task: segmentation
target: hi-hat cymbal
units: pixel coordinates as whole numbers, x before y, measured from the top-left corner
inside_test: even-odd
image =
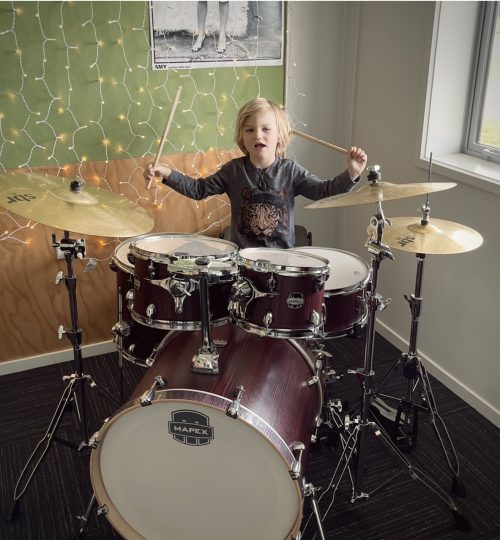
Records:
[[[357,190],[346,193],[333,196],[316,201],[305,206],[304,208],[310,209],[340,207],[371,203],[376,203],[391,200],[421,195],[449,189],[455,187],[457,184],[453,182],[433,183],[420,183],[394,184],[387,182],[370,182]]]
[[[124,196],[84,183],[80,185],[72,179],[33,173],[8,172],[0,174],[0,206],[15,214],[52,227],[81,234],[117,237],[131,237],[146,233],[153,228],[154,222],[147,212]]]
[[[471,251],[479,247],[483,242],[482,236],[474,230],[458,223],[437,219],[430,219],[427,224],[422,225],[420,217],[397,217],[390,219],[391,225],[385,225],[382,242],[392,248],[408,252],[426,254],[453,254]],[[371,234],[372,230],[369,226],[367,233]]]

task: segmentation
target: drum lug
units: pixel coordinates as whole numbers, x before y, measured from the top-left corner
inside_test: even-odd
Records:
[[[98,507],[97,510],[97,515],[106,515],[109,513],[109,509],[107,505],[106,504],[102,504],[104,505]]]
[[[317,383],[320,379],[319,376],[316,375],[314,376],[308,380],[308,386],[312,386]]]
[[[149,263],[147,267],[148,270],[149,278],[152,279],[155,277],[156,273],[156,269],[153,260],[149,259]]]
[[[312,310],[310,318],[310,322],[314,325],[313,332],[314,335],[319,335],[323,333],[324,325],[324,320],[322,316],[315,310]]]
[[[240,404],[242,398],[244,393],[244,388],[241,384],[233,390],[233,397],[235,398],[227,408],[226,411],[226,415],[230,417],[235,419],[239,416]]]
[[[129,310],[131,310],[133,306],[134,296],[134,289],[130,289],[126,294],[125,297],[127,301],[127,306]]]
[[[263,323],[265,327],[266,331],[269,331],[269,328],[272,323],[273,319],[273,314],[269,309],[265,314],[263,318]]]
[[[113,335],[113,342],[116,343],[120,337],[126,337],[130,335],[130,325],[125,321],[119,321],[112,327],[111,331]]]
[[[276,290],[277,281],[273,273],[272,272],[267,282],[269,291],[271,292],[275,292]]]
[[[96,432],[89,440],[88,447],[89,445],[89,448],[95,449],[97,448],[99,444],[98,437],[99,432]]]
[[[301,462],[303,452],[305,449],[305,444],[299,441],[295,441],[290,444],[290,447],[296,458],[291,470],[289,471],[292,479],[296,480],[300,478],[301,476],[302,463]]]
[[[152,325],[152,318],[154,314],[155,314],[157,310],[155,304],[152,303],[148,305],[146,309],[146,323],[150,325],[151,323]]]
[[[162,377],[158,375],[154,378],[154,382],[150,388],[144,392],[140,399],[140,406],[147,406],[151,405],[155,397],[156,389],[162,388],[166,386],[166,384]]]

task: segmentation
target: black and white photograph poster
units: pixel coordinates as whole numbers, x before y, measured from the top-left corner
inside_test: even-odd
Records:
[[[167,1],[153,0],[150,4],[150,17],[152,64],[153,69],[186,68],[199,68],[228,65],[247,66],[275,66],[283,64],[284,35],[284,2],[280,1]]]

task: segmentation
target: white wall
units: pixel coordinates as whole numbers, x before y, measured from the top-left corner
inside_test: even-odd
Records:
[[[291,2],[290,29],[299,34],[290,38],[290,57],[295,59],[295,66],[289,65],[288,79],[299,84],[306,97],[292,102],[293,92],[289,84],[288,99],[295,116],[307,122],[310,134],[342,146],[352,143],[363,147],[369,155],[369,164],[381,164],[384,180],[392,183],[423,182],[427,181],[427,171],[417,166],[416,158],[420,144],[434,15],[434,2]],[[418,350],[428,370],[500,427],[500,364],[498,350],[498,310],[500,303],[500,253],[498,235],[500,228],[500,197],[476,187],[460,183],[455,189],[433,194],[431,198],[431,217],[457,222],[473,228],[484,236],[484,245],[476,251],[452,255],[430,255],[426,257],[423,285],[423,306],[419,329]],[[416,256],[393,249],[396,261],[383,260],[380,271],[378,292],[393,299],[388,308],[377,317],[379,331],[402,350],[407,350],[410,331],[410,309],[402,294],[413,292],[415,286]],[[374,205],[361,205],[339,209],[307,210],[297,209],[297,222],[305,223],[312,232],[314,243],[348,250],[370,260],[364,245],[369,218],[376,209]],[[317,174],[325,176],[342,167],[341,160],[322,147],[312,148],[312,143],[296,140],[292,148],[298,160]],[[418,216],[418,209],[426,201],[423,196],[384,203],[386,217]],[[450,181],[447,177],[433,174],[433,182]],[[352,124],[347,123],[345,112],[352,107]],[[337,127],[333,116],[344,110]]]

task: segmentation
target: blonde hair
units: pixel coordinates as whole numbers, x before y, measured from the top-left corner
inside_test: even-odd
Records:
[[[243,138],[243,129],[248,119],[258,112],[270,108],[274,113],[277,125],[278,139],[276,153],[280,157],[284,156],[285,151],[288,144],[291,130],[290,123],[287,114],[280,106],[270,99],[259,97],[246,103],[239,111],[236,122],[235,135],[235,141],[244,154],[249,155],[244,145]]]

